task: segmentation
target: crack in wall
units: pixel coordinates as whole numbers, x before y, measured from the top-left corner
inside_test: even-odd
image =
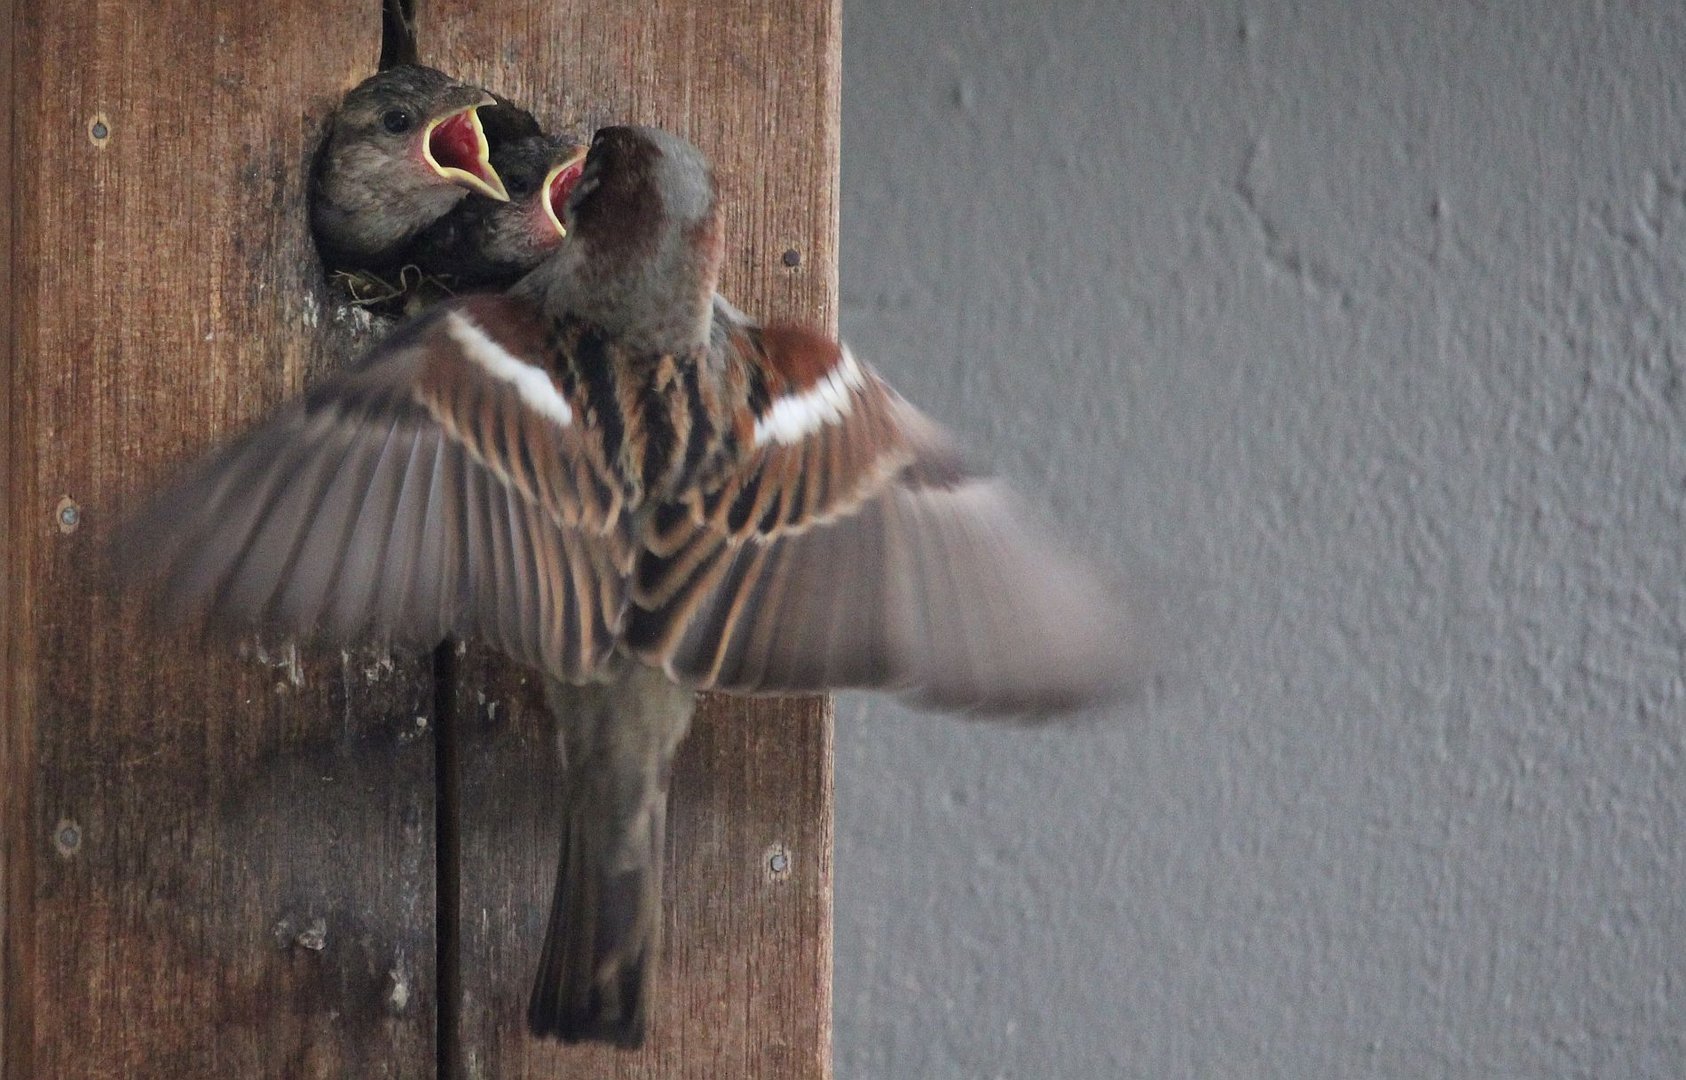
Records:
[[[1233,186],[1233,190],[1260,241],[1268,268],[1291,276],[1307,295],[1332,301],[1343,312],[1354,306],[1352,294],[1332,268],[1285,235],[1281,227],[1263,207],[1253,176],[1254,168],[1264,148],[1264,139],[1256,138],[1249,141],[1241,168]]]
[[[417,63],[417,48],[416,17],[414,0],[380,0],[382,19],[382,40],[378,67],[381,71],[397,66]]]

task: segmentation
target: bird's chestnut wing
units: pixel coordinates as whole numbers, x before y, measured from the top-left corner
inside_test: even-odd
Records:
[[[331,378],[240,439],[210,454],[146,506],[119,540],[121,562],[152,575],[171,614],[204,613],[215,621],[339,639],[366,633],[429,644],[449,633],[483,639],[506,653],[565,678],[593,671],[614,648],[613,631],[621,602],[621,507],[615,491],[603,482],[576,411],[541,365],[547,344],[543,323],[517,301],[477,296],[433,311],[384,341],[359,367]]]
[[[1030,522],[1001,484],[970,467],[948,436],[847,351],[822,336],[794,328],[733,326],[730,353],[760,367],[762,381],[771,391],[742,428],[753,448],[726,480],[656,510],[631,581],[625,634],[629,649],[685,684],[745,692],[798,692],[840,687],[894,688],[922,705],[981,711],[1035,713],[1082,706],[1118,686],[1125,646],[1117,610],[1095,577]]]

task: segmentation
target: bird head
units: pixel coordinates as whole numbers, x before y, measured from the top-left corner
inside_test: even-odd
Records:
[[[391,172],[386,182],[405,188],[451,185],[502,201],[509,196],[491,163],[488,142],[476,110],[496,100],[484,90],[461,83],[431,68],[407,66],[387,70],[371,77],[348,93],[336,117],[328,149],[329,165],[357,173]]]
[[[501,249],[520,250],[533,264],[560,246],[567,233],[562,218],[567,201],[583,174],[587,147],[571,137],[536,135],[493,148],[492,159],[509,192],[511,203],[494,211],[500,220],[498,231],[514,230],[515,234],[502,236],[497,243]]]
[[[583,172],[566,201],[562,218],[567,233],[589,249],[590,257],[613,264],[657,259],[664,255],[687,254],[712,274],[719,261],[721,240],[717,208],[718,192],[712,169],[700,151],[680,137],[653,127],[608,127],[596,132],[585,159]]]
[[[715,176],[699,150],[677,136],[649,127],[611,127],[596,132],[577,180],[562,171],[552,179],[568,190],[559,214],[567,239],[515,288],[518,295],[559,317],[566,314],[591,322],[630,349],[652,352],[687,352],[707,343],[714,294],[724,249]]]
[[[491,159],[510,196],[510,201],[469,200],[445,219],[444,227],[431,242],[423,238],[418,264],[426,268],[435,266],[459,287],[471,288],[508,283],[533,270],[563,245],[566,233],[560,217],[563,206],[582,172],[587,147],[571,137],[536,134],[511,140],[493,140]]]

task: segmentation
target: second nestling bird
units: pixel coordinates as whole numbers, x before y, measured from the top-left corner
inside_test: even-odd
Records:
[[[464,200],[416,239],[410,258],[424,274],[437,279],[455,291],[483,288],[506,288],[533,269],[562,243],[565,233],[560,213],[583,171],[587,145],[571,137],[536,134],[510,140],[492,136],[491,163],[504,182],[510,200],[504,202],[472,197]]]

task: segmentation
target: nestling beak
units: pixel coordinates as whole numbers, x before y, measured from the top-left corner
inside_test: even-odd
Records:
[[[546,175],[539,199],[543,213],[555,230],[558,237],[566,237],[566,229],[562,220],[561,211],[584,172],[585,160],[590,147],[582,145],[574,150],[566,160],[554,166]]]
[[[488,142],[477,114],[477,108],[494,101],[489,97],[483,101],[429,121],[421,135],[421,153],[425,163],[444,179],[499,201],[510,201],[502,180],[490,163]]]

